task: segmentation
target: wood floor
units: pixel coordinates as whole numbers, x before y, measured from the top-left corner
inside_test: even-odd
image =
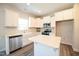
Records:
[[[33,56],[34,55],[33,51],[35,50],[33,49],[34,47],[33,43],[32,43],[28,45],[18,50],[17,50],[7,56]]]
[[[61,44],[60,47],[60,56],[79,56],[79,52],[77,52],[73,51],[72,46],[64,44]]]
[[[10,56],[33,56],[34,55],[33,52],[34,52],[33,47],[33,43],[32,43],[27,46],[14,52],[9,55]],[[79,56],[79,52],[75,52],[73,51],[71,46],[69,45],[61,44],[60,47],[60,56]]]

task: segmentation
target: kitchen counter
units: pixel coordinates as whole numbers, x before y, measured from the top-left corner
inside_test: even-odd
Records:
[[[41,34],[38,32],[26,32],[24,33],[9,33],[5,35],[7,36],[11,36],[22,35],[26,35],[31,37],[37,35]]]
[[[20,36],[22,36],[22,47],[23,47],[29,44],[30,43],[32,43],[32,41],[28,40],[29,37],[33,37],[34,36],[39,35],[39,33],[28,32],[24,33],[9,33],[6,35],[5,36],[6,44],[5,42],[6,48],[5,46],[7,56],[9,53],[9,38]]]
[[[45,35],[37,35],[39,36],[35,36],[28,39],[31,40],[31,41],[41,43],[50,47],[57,48],[61,47],[60,46],[61,37],[59,37],[52,35],[49,36]]]

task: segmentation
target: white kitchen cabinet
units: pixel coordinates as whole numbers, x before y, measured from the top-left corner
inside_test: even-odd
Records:
[[[43,23],[51,23],[51,16],[45,16],[47,17],[43,17]]]
[[[58,21],[68,20],[73,19],[73,9],[69,9],[65,10],[55,13],[55,20]]]
[[[42,21],[43,21],[43,25],[45,23],[51,23],[51,27],[55,27],[55,17],[53,16],[54,17],[48,16],[46,17],[44,17]]]
[[[37,18],[36,21],[36,27],[43,27],[43,22],[41,18]]]
[[[4,9],[5,11],[5,15],[4,13],[5,17],[5,26],[10,27],[16,27],[18,24],[18,20],[19,16],[18,13],[9,9]]]
[[[33,43],[27,39],[29,38],[23,38],[22,43],[22,47],[23,47],[31,43]]]
[[[54,17],[48,16],[47,17],[39,18],[30,18],[30,27],[41,27],[39,28],[43,27],[43,24],[46,23],[51,23],[52,27],[55,26],[55,22]]]
[[[23,34],[22,43],[22,47],[23,47],[31,43],[33,43],[29,40],[28,40],[30,35],[32,34],[27,33],[29,34]]]
[[[8,27],[16,27],[18,24],[18,20],[19,16],[18,13],[12,10],[6,8],[2,8],[1,10],[0,8],[0,21],[4,24],[0,24]]]
[[[62,11],[55,13],[55,19],[56,21],[60,21],[64,19],[63,16],[63,11]]]
[[[36,25],[36,21],[34,17],[29,17],[29,27],[35,27]]]
[[[42,19],[38,18],[29,17],[31,18],[28,20],[30,20],[29,23],[30,23],[29,26],[32,27],[42,27],[43,26],[42,23]]]
[[[51,17],[51,27],[55,27],[55,17]]]
[[[54,17],[48,16],[41,18],[32,18],[31,16],[30,21],[30,27],[39,27],[37,28],[41,27],[39,28],[43,27],[44,22],[45,23],[51,23],[52,27],[56,26],[55,25],[55,22]]]
[[[73,19],[74,15],[73,17],[73,9],[67,9],[69,10],[64,10],[63,12],[63,16],[64,20],[68,20]]]

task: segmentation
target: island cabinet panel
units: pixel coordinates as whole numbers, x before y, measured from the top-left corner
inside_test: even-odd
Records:
[[[59,48],[54,48],[40,43],[35,42],[34,45],[34,56],[59,56]]]

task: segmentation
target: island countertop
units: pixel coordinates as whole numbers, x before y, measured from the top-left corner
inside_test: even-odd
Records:
[[[39,36],[35,36],[28,39],[34,42],[41,43],[54,48],[59,48],[60,46],[61,37],[58,37],[53,35],[49,36],[45,35],[37,35]]]

